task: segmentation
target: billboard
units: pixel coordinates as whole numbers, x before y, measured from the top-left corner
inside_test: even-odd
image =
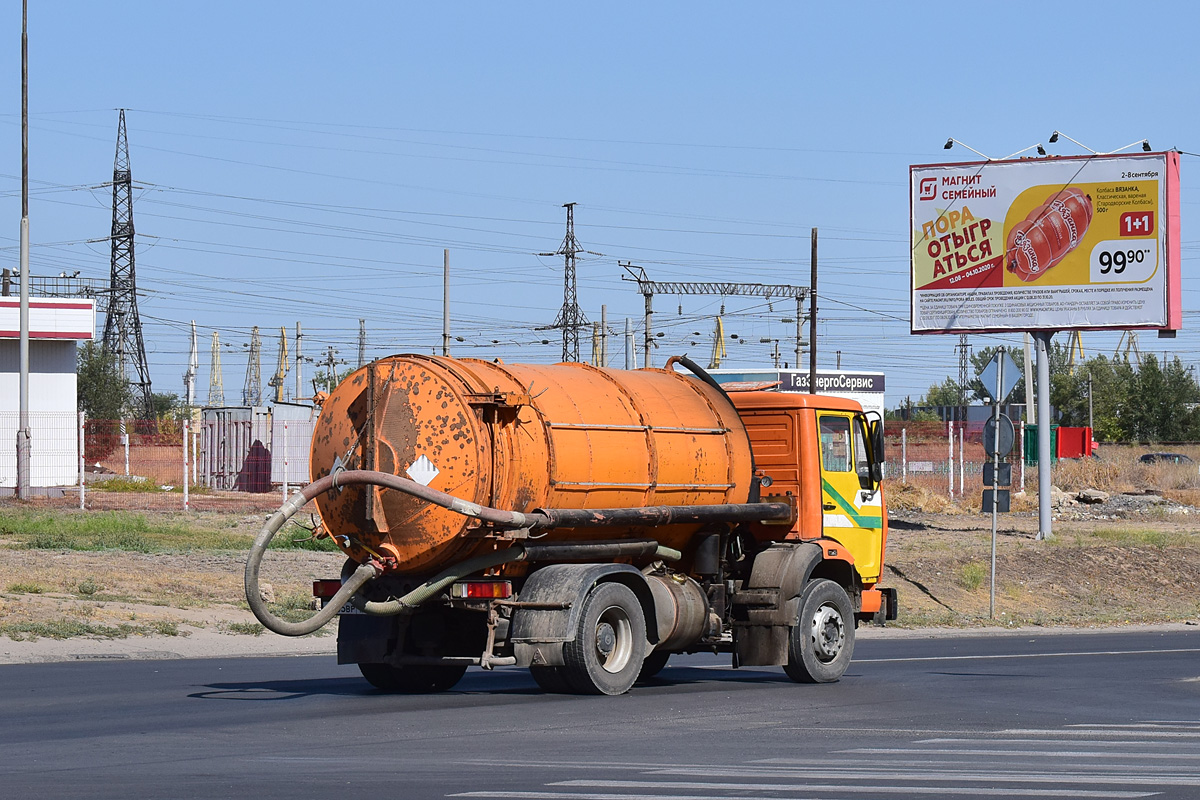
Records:
[[[910,170],[911,284],[911,332],[918,333],[1154,328],[1177,331],[1181,324],[1179,183],[1179,152],[1123,154],[911,166]]]

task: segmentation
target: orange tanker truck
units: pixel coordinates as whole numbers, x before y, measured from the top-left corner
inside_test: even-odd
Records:
[[[338,617],[338,662],[356,664],[370,684],[391,691],[441,691],[452,687],[469,667],[527,666],[541,688],[559,692],[619,694],[662,668],[674,653],[725,652],[736,666],[780,665],[797,682],[835,682],[851,663],[857,622],[895,618],[896,590],[879,587],[888,527],[882,488],[883,426],[852,401],[836,397],[763,391],[728,392],[683,356],[671,360],[664,369],[614,370],[574,363],[540,366],[401,354],[371,363],[348,376],[325,400],[312,440],[309,483],[269,519],[253,545],[245,570],[246,599],[265,627],[284,635],[305,635]],[[310,500],[318,506],[321,528],[348,557],[340,578],[313,586],[326,605],[306,622],[288,622],[274,615],[263,600],[258,576],[271,537]]]

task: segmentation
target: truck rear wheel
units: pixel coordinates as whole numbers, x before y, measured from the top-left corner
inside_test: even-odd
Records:
[[[381,663],[359,663],[358,666],[364,678],[375,687],[384,691],[410,693],[434,693],[448,690],[458,683],[465,673],[466,665],[437,666],[433,665],[403,665],[397,666]]]
[[[615,695],[623,694],[632,687],[642,668],[646,644],[646,625],[643,610],[632,590],[621,583],[599,583],[588,593],[577,621],[574,640],[564,644],[563,655],[565,664],[561,669],[574,690],[580,693]]]
[[[789,638],[788,662],[784,667],[786,674],[795,681],[806,683],[823,683],[837,681],[845,672],[851,661],[854,645],[853,609],[845,590],[835,582],[823,578],[808,583],[801,596],[799,617],[796,625],[792,627]]]

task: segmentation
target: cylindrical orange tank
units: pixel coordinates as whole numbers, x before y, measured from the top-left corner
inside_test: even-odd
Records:
[[[329,474],[337,462],[349,469],[371,469],[408,477],[467,501],[496,508],[526,512],[539,508],[603,508],[747,503],[753,468],[748,438],[738,414],[721,392],[692,377],[666,370],[614,370],[573,363],[539,366],[398,354],[355,371],[335,389],[323,405],[311,445],[310,470],[314,480]],[[364,561],[371,550],[395,558],[401,572],[426,574],[497,545],[473,532],[476,521],[401,493],[363,485],[321,495],[316,501],[326,527],[354,559]],[[544,540],[646,537],[678,549],[686,545],[695,524],[648,529],[598,528],[547,531]]]

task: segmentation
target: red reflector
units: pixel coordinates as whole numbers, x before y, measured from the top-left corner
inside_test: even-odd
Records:
[[[330,580],[326,579],[313,581],[313,594],[315,597],[326,598],[333,597],[337,592],[341,588],[342,584],[340,580]]]
[[[466,581],[453,584],[450,596],[458,598],[481,599],[490,599],[507,598],[512,595],[512,586],[510,581],[493,581],[482,580],[478,581]]]

